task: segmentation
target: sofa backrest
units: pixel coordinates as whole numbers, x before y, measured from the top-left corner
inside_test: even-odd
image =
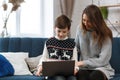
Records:
[[[44,46],[45,40],[46,42],[47,38],[0,38],[0,52],[29,52],[29,56],[31,57],[35,57],[41,54],[42,54]],[[112,56],[110,62],[111,66],[115,69],[115,73],[120,73],[120,60],[119,62],[120,58],[120,38],[113,38],[112,49]]]
[[[115,70],[115,73],[120,73],[120,38],[118,37],[114,38],[113,37],[112,50],[112,56],[110,61],[111,65]]]
[[[42,54],[45,41],[48,39],[46,38],[19,38],[15,37],[17,38],[0,38],[0,52],[29,52],[29,56],[31,57],[35,57],[41,54]]]

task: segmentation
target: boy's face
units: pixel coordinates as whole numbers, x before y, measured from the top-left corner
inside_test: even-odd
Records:
[[[67,26],[65,29],[61,29],[57,27],[55,27],[55,33],[57,37],[61,40],[62,40],[66,37],[68,36],[69,30]]]

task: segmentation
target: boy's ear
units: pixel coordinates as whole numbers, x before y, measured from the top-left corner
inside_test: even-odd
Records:
[[[68,36],[70,33],[70,28],[68,31]]]

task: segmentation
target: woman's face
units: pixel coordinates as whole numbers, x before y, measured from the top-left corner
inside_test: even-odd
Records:
[[[91,23],[86,14],[83,14],[82,21],[85,26],[87,30],[91,30],[92,28],[92,27]]]
[[[68,36],[69,30],[67,26],[65,29],[60,29],[57,27],[55,27],[55,33],[58,38],[62,40]]]

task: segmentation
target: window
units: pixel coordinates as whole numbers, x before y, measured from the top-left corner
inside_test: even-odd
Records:
[[[30,0],[26,0],[26,2],[22,7],[21,12],[20,25],[21,23],[20,28],[20,35],[21,33],[23,37],[24,34],[24,36],[28,36],[43,37],[48,37],[53,36],[53,0],[35,0],[37,1]]]
[[[11,29],[8,29],[11,35],[11,36],[24,37],[49,37],[53,36],[54,32],[53,34],[53,0],[25,0],[25,2],[21,4],[21,8],[20,6],[19,8],[16,12],[16,15],[14,12],[11,16],[10,14],[9,24],[10,23],[12,24],[8,26],[13,26],[9,28]]]

